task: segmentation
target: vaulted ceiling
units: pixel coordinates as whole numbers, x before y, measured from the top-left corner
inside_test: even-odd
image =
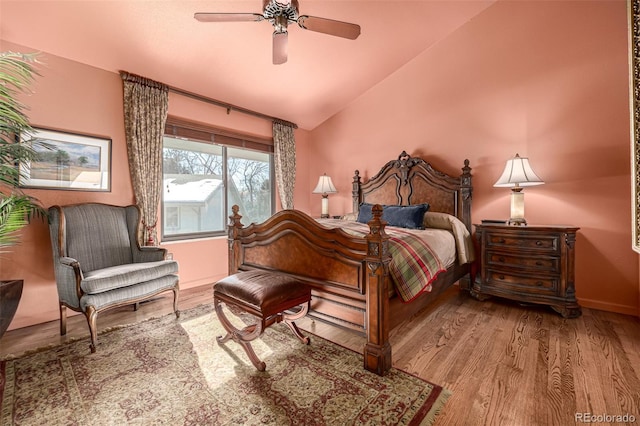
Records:
[[[356,98],[421,53],[449,35],[492,4],[496,0],[424,0],[420,1],[332,0],[300,0],[300,14],[355,23],[361,25],[361,35],[355,41],[304,30],[294,24],[289,27],[289,60],[283,65],[272,65],[272,26],[267,22],[202,23],[194,19],[194,12],[262,12],[262,1],[104,0],[0,0],[0,39],[114,72],[122,70],[141,75],[181,89],[296,123],[302,128],[310,130],[341,110]]]

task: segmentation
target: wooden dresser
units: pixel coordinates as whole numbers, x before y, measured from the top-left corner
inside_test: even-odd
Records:
[[[480,245],[481,269],[471,289],[471,294],[479,300],[483,300],[490,296],[497,296],[528,303],[547,304],[566,318],[574,318],[581,315],[581,309],[575,296],[575,246],[577,227],[544,225],[513,226],[494,224],[475,225],[476,235]]]

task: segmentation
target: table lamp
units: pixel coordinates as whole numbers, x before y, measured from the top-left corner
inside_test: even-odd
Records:
[[[319,177],[317,185],[313,191],[313,193],[317,193],[322,194],[322,205],[321,218],[328,218],[329,216],[328,194],[333,193],[338,193],[330,177],[325,174]]]
[[[502,174],[493,187],[511,187],[511,217],[507,223],[510,225],[526,225],[527,223],[524,217],[524,198],[523,187],[543,184],[545,182],[535,174],[530,165],[527,157],[520,157],[517,153],[514,158],[509,159]]]

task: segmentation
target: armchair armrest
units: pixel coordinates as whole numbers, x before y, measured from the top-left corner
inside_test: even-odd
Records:
[[[167,253],[167,249],[158,247],[148,246],[141,246],[138,250],[134,250],[133,255],[133,259],[135,263],[144,262],[149,262],[165,260]]]
[[[55,266],[56,274],[56,282],[59,292],[60,300],[69,301],[79,300],[82,296],[83,293],[81,289],[80,284],[84,276],[78,260],[70,257],[62,257],[58,258],[59,264]]]
[[[62,265],[67,266],[73,267],[76,265],[80,266],[79,265],[79,263],[76,259],[69,257],[60,257],[59,260]]]

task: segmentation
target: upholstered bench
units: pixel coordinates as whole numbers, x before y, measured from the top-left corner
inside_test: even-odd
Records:
[[[307,314],[311,293],[310,288],[293,277],[280,273],[261,270],[252,270],[237,273],[229,276],[215,283],[213,288],[214,304],[218,318],[227,332],[226,337],[218,336],[217,340],[221,345],[231,339],[240,344],[244,349],[254,366],[260,371],[266,370],[266,364],[258,358],[251,346],[250,342],[261,336],[265,329],[275,323],[284,322],[301,341],[306,344],[310,344],[310,339],[302,334],[294,322]],[[241,329],[236,328],[224,314],[221,303],[225,304],[230,308],[236,308],[260,319],[258,323],[249,325]],[[298,311],[290,311],[299,306]]]

